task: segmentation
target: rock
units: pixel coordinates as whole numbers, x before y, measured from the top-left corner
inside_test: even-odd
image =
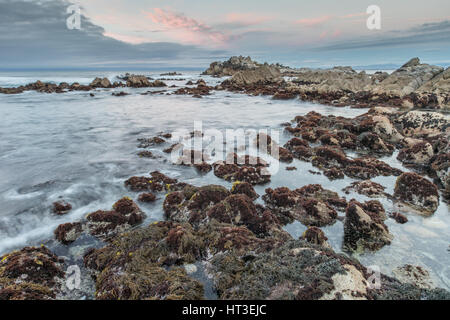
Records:
[[[427,65],[429,64],[421,64],[419,58],[413,58],[386,78],[377,86],[372,91],[377,94],[383,93],[402,97],[411,93],[443,71],[442,67]]]
[[[437,210],[439,203],[439,195],[437,186],[425,178],[415,173],[404,173],[397,178],[394,191],[394,198],[416,210],[420,213],[426,215],[431,215]]]
[[[138,201],[142,202],[146,202],[147,203],[156,201],[156,196],[154,194],[150,193],[143,193],[139,195],[138,200]]]
[[[138,148],[147,148],[151,146],[157,145],[165,143],[165,140],[159,137],[153,137],[151,138],[139,138],[138,141],[139,143]]]
[[[221,77],[224,76],[231,76],[238,72],[238,71],[255,69],[261,65],[260,63],[254,62],[250,57],[234,56],[227,61],[223,62],[215,62],[211,63],[210,67],[201,74]]]
[[[149,87],[152,85],[151,84],[147,77],[142,75],[129,75],[127,78],[126,82],[126,86],[129,87],[139,88],[142,87]]]
[[[59,225],[55,231],[54,230],[55,237],[57,240],[64,244],[69,244],[73,242],[78,239],[82,232],[83,231],[82,224],[78,222],[74,223],[67,223]]]
[[[408,220],[406,216],[402,214],[397,212],[394,212],[390,214],[389,217],[393,219],[398,223],[403,224],[407,222],[408,222]]]
[[[416,144],[411,147],[402,149],[399,153],[397,157],[398,160],[405,164],[409,164],[427,166],[430,162],[434,155],[433,149],[432,145],[427,142],[422,141],[422,142]]]
[[[181,189],[187,184],[180,183],[177,179],[173,179],[157,171],[155,171],[150,174],[150,177],[132,177],[126,180],[124,184],[132,191],[136,192],[143,191],[150,191],[154,192],[172,189],[173,190],[177,188]]]
[[[344,174],[340,169],[336,168],[332,168],[327,170],[326,171],[325,169],[324,174],[329,180],[344,179]]]
[[[436,288],[432,280],[428,271],[422,267],[407,264],[400,267],[395,268],[393,271],[394,276],[399,280],[404,283],[409,283],[423,289],[431,289]]]
[[[337,213],[335,209],[346,205],[345,199],[341,199],[336,193],[324,189],[319,185],[310,185],[293,191],[285,187],[282,187],[274,189],[268,188],[262,198],[268,207],[277,216],[281,223],[286,224],[291,223],[295,220],[299,221],[303,224],[309,226],[317,226],[319,227],[334,224],[337,217]]]
[[[250,199],[255,200],[260,196],[255,192],[255,191],[253,187],[250,183],[246,182],[235,181],[231,189],[231,193],[234,194],[243,194],[247,195]]]
[[[54,299],[60,290],[60,283],[64,278],[65,274],[62,268],[63,260],[59,258],[44,246],[38,247],[26,247],[18,251],[11,252],[0,257],[0,300],[45,300]]]
[[[125,197],[116,202],[113,206],[113,211],[103,211],[99,210],[89,214],[86,216],[88,229],[91,234],[102,239],[111,237],[113,235],[128,229],[142,222],[145,216],[145,215],[135,203],[129,198]]]
[[[253,255],[252,259],[246,260],[232,250],[213,257],[208,265],[208,272],[213,278],[219,299],[244,300],[296,300],[365,299],[416,299],[425,298],[430,299],[437,298],[446,299],[450,294],[444,290],[437,290],[422,289],[410,284],[403,284],[397,280],[381,274],[380,288],[376,289],[371,286],[370,273],[367,269],[356,261],[343,255],[338,254],[327,248],[298,240],[290,240],[271,250]]]
[[[384,192],[385,188],[385,187],[377,183],[373,182],[370,180],[363,180],[365,181],[360,181],[354,182],[349,186],[343,189],[344,192],[348,194],[352,191],[356,192],[360,194],[365,195],[369,197],[385,197],[386,193]]]
[[[111,83],[108,78],[99,78],[97,77],[91,82],[89,86],[90,86],[93,88],[108,88],[112,87]]]
[[[344,225],[344,247],[349,250],[359,252],[366,250],[376,251],[385,245],[390,244],[393,237],[389,232],[388,228],[384,223],[385,215],[384,210],[381,204],[372,202],[360,203],[355,200],[351,200],[347,207]]]
[[[447,68],[446,70],[433,78],[429,81],[425,83],[413,93],[417,95],[416,99],[420,102],[420,106],[427,107],[435,105],[440,108],[449,109],[450,105],[449,92],[450,94],[450,68]]]
[[[308,227],[308,228],[302,235],[300,239],[308,242],[314,244],[326,247],[327,248],[331,248],[330,244],[327,242],[328,238],[326,237],[324,232],[320,229],[320,228],[312,226],[314,227]]]
[[[72,205],[69,203],[63,200],[52,203],[54,204],[53,205],[53,212],[58,215],[63,215],[67,213],[72,209]]]
[[[224,179],[228,181],[238,181],[247,182],[253,185],[264,184],[270,182],[270,173],[264,166],[256,164],[255,166],[248,165],[244,165],[230,164],[221,162],[217,162],[213,164],[214,171],[214,175],[220,178]]]
[[[154,159],[155,157],[151,151],[146,150],[144,151],[140,151],[138,154],[139,157],[144,158],[152,158]]]
[[[277,68],[265,65],[251,70],[240,71],[234,74],[230,80],[226,80],[235,85],[242,86],[255,84],[260,83],[270,83],[277,82],[281,81],[281,74]]]
[[[431,164],[431,167],[434,171],[439,179],[440,182],[444,188],[447,195],[450,195],[450,152],[449,152],[438,155]]]
[[[422,137],[433,136],[438,135],[443,133],[450,134],[450,116],[432,112],[414,111],[410,111],[398,117],[395,121],[404,136],[420,138]]]

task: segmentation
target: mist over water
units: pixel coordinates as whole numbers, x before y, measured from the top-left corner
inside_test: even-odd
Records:
[[[149,148],[158,159],[140,158],[137,139],[152,137],[162,132],[173,132],[180,129],[194,130],[194,121],[202,121],[204,129],[280,129],[280,145],[292,138],[283,132],[282,123],[312,111],[340,116],[353,117],[368,111],[364,109],[336,108],[294,100],[286,101],[272,100],[268,97],[254,97],[222,91],[197,99],[190,96],[158,94],[140,95],[144,92],[161,90],[161,88],[148,89],[117,88],[95,90],[92,98],[89,92],[70,92],[62,94],[48,94],[31,91],[16,95],[0,95],[0,254],[27,245],[36,245],[42,242],[58,250],[58,246],[53,240],[53,231],[59,224],[79,220],[92,211],[111,208],[112,204],[125,195],[135,200],[139,194],[128,191],[124,186],[124,180],[135,175],[146,175],[156,170],[185,182],[196,185],[219,184],[230,188],[232,184],[216,177],[212,171],[204,176],[192,168],[172,165],[160,147]],[[379,265],[383,273],[390,274],[393,268],[408,263],[427,267],[438,286],[450,289],[450,218],[448,206],[442,202],[435,214],[427,218],[411,213],[406,215],[410,221],[402,226],[389,218],[386,223],[394,237],[393,243],[374,253],[366,253],[356,257],[365,265]],[[308,170],[318,171],[309,163],[295,160],[290,164],[281,164],[278,172],[269,184],[255,187],[257,194],[262,195],[265,189],[280,187],[299,188],[308,184],[317,183],[350,199],[366,201],[370,198],[356,194],[345,195],[341,190],[355,180],[347,177],[343,180],[329,181],[324,175],[313,175]],[[117,73],[61,72],[56,74],[30,73],[0,74],[0,87],[23,85],[36,80],[88,84],[97,76],[107,76],[112,82]],[[339,221],[323,229],[335,251],[342,252],[343,223]],[[146,223],[163,219],[162,204],[164,195],[158,195],[159,199],[154,204],[138,204],[147,215]],[[183,86],[189,80],[205,79],[212,86],[224,80],[199,75],[199,72],[184,72],[171,78],[183,78],[183,81],[164,81],[169,85]],[[67,215],[59,217],[52,213],[52,203],[62,198],[72,204],[73,208]],[[372,180],[387,187],[386,192],[392,194],[396,177],[377,177]],[[298,222],[285,227],[296,239],[306,228]],[[392,166],[408,171],[396,160],[397,152],[393,156],[381,158]],[[395,205],[388,199],[379,199],[387,211],[392,211]],[[111,96],[112,91],[125,91],[132,94],[122,97]],[[142,72],[150,77],[159,78],[159,73]],[[286,171],[285,166],[296,166],[297,171]],[[256,202],[263,203],[260,197]],[[171,91],[177,88],[166,88]]]

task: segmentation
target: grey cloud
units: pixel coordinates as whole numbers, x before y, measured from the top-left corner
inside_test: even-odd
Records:
[[[347,41],[343,41],[328,45],[316,48],[313,50],[345,50],[371,48],[383,48],[413,45],[426,45],[432,43],[450,43],[450,21],[443,21],[436,23],[427,23],[407,30],[391,32],[374,38],[366,39],[368,38],[363,38]]]
[[[124,64],[128,65],[133,64],[150,66],[157,64],[161,67],[165,62],[169,66],[175,58],[179,61],[189,61],[190,65],[198,64],[203,65],[208,62],[214,57],[221,56],[223,52],[214,52],[194,46],[163,42],[147,43],[136,45],[123,42],[103,35],[104,29],[92,23],[89,19],[82,15],[81,20],[81,30],[70,30],[66,28],[67,8],[71,3],[66,0],[44,0],[38,1],[16,0],[0,0],[0,68],[38,67],[83,67]]]

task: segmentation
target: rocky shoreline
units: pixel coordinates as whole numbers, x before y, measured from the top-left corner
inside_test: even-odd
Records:
[[[230,77],[214,87],[208,86],[203,80],[195,83],[188,81],[185,86],[176,90],[173,94],[187,94],[199,98],[204,95],[209,95],[211,91],[225,90],[253,95],[270,95],[275,99],[284,100],[297,98],[303,101],[312,101],[317,103],[339,107],[350,106],[357,108],[367,108],[375,106],[395,107],[404,109],[421,108],[448,111],[450,107],[450,68],[445,69],[441,67],[421,63],[419,58],[413,58],[391,74],[384,72],[377,72],[373,74],[368,74],[364,71],[358,72],[349,67],[336,67],[329,69],[312,69],[304,68],[296,69],[276,64],[269,65],[256,62],[249,57],[231,57],[228,61],[220,62],[214,62],[202,74],[217,77]],[[168,87],[163,81],[150,79],[144,75],[125,74],[112,83],[106,78],[96,78],[88,85],[61,83],[60,84],[37,82],[13,88],[0,88],[0,93],[7,94],[18,94],[28,91],[35,91],[47,93],[62,93],[70,91],[90,91],[101,88],[141,88]]]
[[[393,238],[386,223],[386,219],[393,219],[399,223],[408,223],[402,212],[390,212],[376,199],[385,198],[397,204],[400,209],[426,216],[433,215],[440,201],[448,201],[450,194],[450,119],[446,114],[408,109],[419,108],[447,110],[449,106],[447,70],[422,64],[417,59],[413,59],[391,75],[357,73],[349,68],[337,68],[329,70],[297,70],[278,65],[257,64],[249,58],[235,57],[224,63],[213,63],[204,75],[230,76],[216,87],[208,87],[204,80],[176,90],[174,94],[187,94],[200,97],[214,90],[226,90],[254,95],[272,95],[274,99],[299,99],[340,106],[371,107],[367,112],[354,118],[339,117],[311,112],[286,122],[283,127],[291,139],[279,149],[278,160],[289,163],[296,159],[309,163],[330,180],[350,177],[358,180],[345,188],[343,192],[355,192],[374,199],[364,202],[344,198],[318,183],[291,189],[284,187],[265,189],[265,194],[257,194],[253,186],[266,184],[271,178],[264,160],[241,157],[233,152],[226,157],[232,161],[211,163],[203,150],[184,150],[176,165],[185,165],[199,155],[202,162],[193,166],[202,174],[212,171],[216,177],[234,183],[230,189],[217,185],[195,186],[153,170],[148,176],[134,176],[124,180],[124,185],[137,195],[138,202],[152,202],[163,196],[164,220],[140,227],[145,217],[138,203],[127,197],[120,199],[109,209],[101,208],[80,220],[60,225],[54,232],[56,239],[65,246],[83,237],[93,237],[102,244],[83,251],[83,265],[95,282],[95,288],[91,294],[96,299],[205,299],[205,285],[193,275],[199,267],[211,282],[218,299],[428,299],[450,299],[450,292],[431,286],[427,271],[418,266],[407,265],[395,271],[396,278],[381,273],[379,286],[373,286],[372,271],[351,257],[352,253],[372,252],[390,244]],[[0,299],[65,299],[68,263],[45,247],[25,247],[0,257]],[[30,90],[49,92],[127,87],[165,87],[159,79],[152,82],[145,76],[126,75],[121,82],[111,84],[109,80],[97,78],[89,86],[37,83],[18,88],[0,89],[0,93],[15,94]],[[146,147],[154,146],[169,154],[177,145],[165,149],[171,134],[162,134],[156,137],[139,140],[140,156],[153,157]],[[341,223],[342,227],[343,249],[347,254],[336,253],[330,246],[325,232],[320,228]],[[398,152],[397,159],[415,172],[403,172],[378,158]],[[283,227],[295,220],[308,228],[299,239],[294,239]],[[378,176],[396,176],[396,182],[393,194],[386,193],[386,187],[370,180]],[[73,208],[69,203],[54,203],[54,214],[65,214]],[[258,136],[255,143],[258,148],[260,139],[273,143],[270,136]],[[254,201],[262,198],[263,205]],[[291,81],[282,77],[296,77]]]

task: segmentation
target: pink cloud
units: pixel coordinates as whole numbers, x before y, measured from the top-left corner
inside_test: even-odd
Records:
[[[223,33],[215,30],[207,25],[196,20],[185,16],[181,14],[159,8],[154,8],[152,13],[147,13],[147,16],[155,23],[159,24],[176,31],[174,35],[181,40],[198,44],[204,44],[205,40],[211,41],[215,44],[222,45],[226,43],[229,39],[229,37]]]
[[[333,17],[329,15],[327,15],[323,16],[314,18],[309,18],[297,20],[296,23],[306,26],[310,27],[319,25],[324,23],[328,21]]]

